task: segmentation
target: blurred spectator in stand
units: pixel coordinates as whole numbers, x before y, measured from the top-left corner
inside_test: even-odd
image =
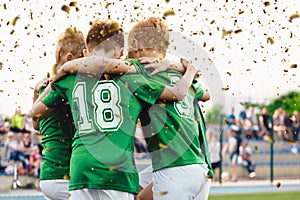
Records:
[[[231,113],[230,114],[226,116],[227,129],[230,129],[230,127],[232,124],[236,124],[236,118],[234,114],[235,110],[233,107],[231,110]]]
[[[266,141],[271,142],[269,143],[274,143],[274,142],[270,136],[271,127],[269,125],[271,118],[272,117],[268,115],[268,112],[266,107],[265,106],[262,110],[261,115],[259,117],[259,126],[260,130],[258,136]]]
[[[243,132],[245,131],[243,130],[245,125],[245,121],[247,117],[246,115],[246,111],[244,110],[242,110],[239,114],[237,121],[236,119],[236,123],[240,128],[242,133]]]
[[[20,146],[21,150],[24,154],[24,155],[28,160],[29,158],[29,157],[32,151],[34,146],[32,142],[31,141],[31,137],[29,133],[24,133]]]
[[[252,106],[251,105],[246,113],[246,117],[244,129],[245,129],[247,138],[254,138],[258,139],[258,132],[259,130],[257,117],[254,111],[254,107]]]
[[[281,108],[279,108],[275,110],[273,116],[273,129],[275,133],[275,135],[277,135],[280,139],[284,139],[284,133],[285,129],[284,122],[283,109]]]
[[[239,162],[237,162],[247,169],[249,176],[249,178],[255,178],[256,176],[255,169],[255,165],[252,163],[251,158],[251,154],[252,152],[250,146],[248,146],[248,142],[243,141],[240,146],[239,149]]]
[[[283,139],[287,141],[291,141],[292,135],[292,128],[293,124],[292,121],[286,111],[283,111],[283,118],[284,128]]]
[[[231,166],[232,172],[232,176],[231,180],[234,182],[238,181],[237,180],[237,162],[239,154],[239,147],[241,142],[241,138],[237,136],[237,132],[239,131],[239,127],[235,125],[231,125],[230,127],[229,134],[228,142],[224,145],[224,147],[222,151],[222,156],[224,157],[227,151],[228,153],[229,151]]]
[[[40,167],[40,166],[42,162],[42,157],[39,150],[38,146],[34,146],[32,151],[30,155],[30,158],[28,167],[28,171],[29,171],[28,175],[31,176],[39,177]]]
[[[16,109],[14,115],[12,117],[11,127],[11,131],[15,132],[16,133],[22,132],[24,131],[24,127],[23,118],[24,117],[21,112],[21,108],[19,107],[17,108]]]
[[[16,145],[13,146],[11,154],[11,159],[17,161],[21,161],[22,163],[22,168],[19,168],[18,171],[19,174],[26,174],[27,172],[27,168],[29,160],[29,159],[26,158],[25,152],[27,151],[24,146],[22,139],[22,133],[18,133],[16,136],[16,141],[15,139]]]
[[[293,114],[291,118],[292,122],[292,139],[294,143],[292,149],[291,147],[291,152],[297,154],[299,152],[299,148],[297,144],[299,135],[300,127],[300,117],[299,112],[295,110],[294,112],[293,110]]]
[[[220,159],[221,161],[220,153],[221,155],[220,142],[219,142],[217,137],[212,131],[208,131],[208,142],[210,155],[212,167],[213,173],[215,174],[215,178],[212,179],[213,182],[217,181],[216,180],[216,169],[219,168],[220,168]]]
[[[134,143],[135,157],[139,159],[143,158],[145,157],[147,152],[147,145],[144,136],[143,131],[142,129],[140,120],[137,121],[135,136],[134,137]]]

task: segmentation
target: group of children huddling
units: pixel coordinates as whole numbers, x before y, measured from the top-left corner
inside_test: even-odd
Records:
[[[44,135],[42,139],[43,151],[43,162],[41,166],[40,181],[40,186],[45,196],[51,199],[100,199],[105,200],[128,199],[207,199],[210,187],[210,179],[214,176],[212,172],[203,117],[198,103],[203,97],[204,91],[196,81],[195,76],[199,70],[183,58],[178,62],[165,60],[169,42],[169,33],[168,28],[164,20],[153,17],[135,23],[129,33],[126,59],[120,59],[124,46],[124,33],[120,24],[111,19],[94,21],[85,39],[81,31],[75,28],[68,28],[59,37],[56,49],[56,59],[57,73],[50,81],[46,78],[42,80],[36,85],[34,93],[34,102],[30,114],[35,122],[35,128],[39,128],[40,133]],[[139,176],[134,159],[134,135],[138,118],[140,120],[146,140],[152,163],[149,176]]]

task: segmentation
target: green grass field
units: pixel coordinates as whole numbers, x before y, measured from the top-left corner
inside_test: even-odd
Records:
[[[208,200],[295,200],[299,199],[300,195],[300,191],[297,191],[293,192],[282,192],[268,193],[250,194],[239,194],[231,195],[233,194],[215,195],[210,195]]]

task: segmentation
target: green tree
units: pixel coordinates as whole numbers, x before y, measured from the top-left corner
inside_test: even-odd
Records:
[[[216,105],[214,106],[208,111],[207,112],[205,116],[205,119],[206,123],[217,124],[220,122],[220,117],[222,113],[224,116],[223,107],[220,105]]]
[[[275,110],[280,107],[285,110],[288,114],[288,115],[292,115],[293,111],[296,110],[300,111],[300,93],[295,91],[291,91],[284,95],[278,97],[272,100],[272,102],[268,105],[266,106],[270,114],[274,113]]]

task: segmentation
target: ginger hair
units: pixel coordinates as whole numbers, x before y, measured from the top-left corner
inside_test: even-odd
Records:
[[[168,27],[165,21],[162,19],[154,17],[150,17],[145,20],[140,21],[132,27],[129,33],[128,40],[128,45],[131,47],[135,47],[135,40],[139,42],[140,42],[142,47],[139,49],[132,49],[136,51],[137,51],[145,49],[153,49],[161,51],[165,53],[167,51],[169,43],[169,34]]]
[[[79,58],[84,56],[83,54],[83,50],[86,49],[85,39],[83,33],[75,28],[69,27],[59,36],[56,48],[56,54],[55,52],[56,60],[56,64],[59,66],[65,63],[67,61],[63,58],[69,53],[72,53],[73,57],[73,59]]]

